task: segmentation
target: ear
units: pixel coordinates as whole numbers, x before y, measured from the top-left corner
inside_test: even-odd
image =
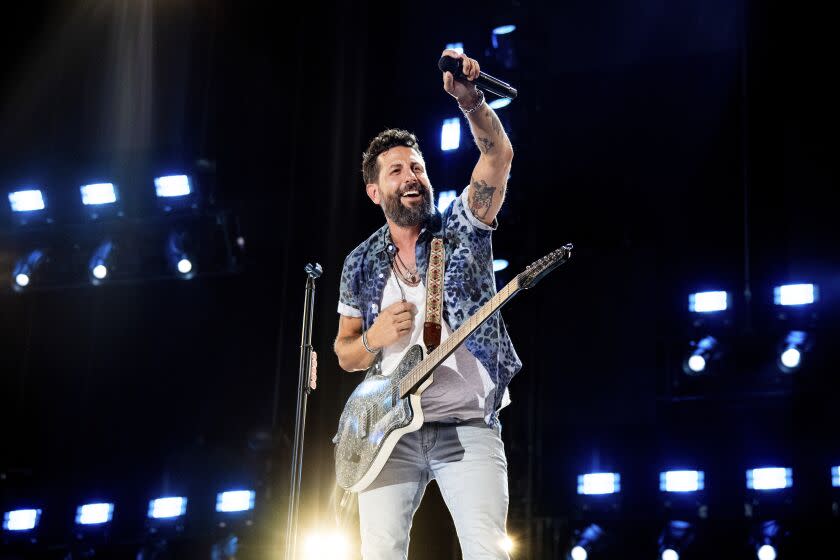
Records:
[[[366,191],[369,197],[376,205],[380,205],[381,199],[380,192],[377,183],[368,183],[366,186]]]

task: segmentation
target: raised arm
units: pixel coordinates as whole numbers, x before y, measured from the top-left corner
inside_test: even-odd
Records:
[[[472,213],[485,224],[491,225],[503,203],[513,156],[512,145],[498,117],[485,101],[483,95],[471,81],[478,77],[481,68],[477,61],[453,50],[444,50],[442,55],[462,59],[462,72],[470,81],[455,80],[451,72],[443,72],[444,90],[458,100],[459,106],[468,119],[475,142],[480,152],[480,156],[470,179],[469,204]]]

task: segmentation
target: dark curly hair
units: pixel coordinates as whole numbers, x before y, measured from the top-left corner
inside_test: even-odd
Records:
[[[370,143],[367,149],[363,154],[362,167],[362,172],[364,183],[367,184],[376,182],[379,174],[378,155],[396,146],[404,146],[414,149],[422,158],[422,153],[419,148],[419,144],[415,135],[405,130],[397,129],[387,129],[376,136]]]

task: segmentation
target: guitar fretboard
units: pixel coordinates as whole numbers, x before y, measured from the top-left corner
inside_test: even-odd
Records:
[[[450,355],[455,351],[460,344],[520,290],[518,275],[470,317],[439,346],[426,357],[422,362],[418,364],[399,383],[400,398],[404,398],[410,391],[420,384]]]

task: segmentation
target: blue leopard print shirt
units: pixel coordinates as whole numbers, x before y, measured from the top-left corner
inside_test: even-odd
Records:
[[[453,331],[496,294],[491,236],[497,225],[488,226],[476,218],[467,205],[469,185],[442,214],[436,212],[421,232],[416,247],[416,265],[425,285],[431,239],[437,235],[444,239],[446,258],[443,317]],[[391,241],[387,223],[353,250],[345,259],[341,277],[338,311],[342,315],[363,318],[363,329],[369,329],[378,316],[385,285],[391,272],[388,250]],[[496,424],[505,391],[514,375],[521,369],[522,364],[513,346],[500,313],[498,311],[464,342],[465,346],[485,367],[495,385],[495,398],[486,400],[484,416],[490,426]]]

